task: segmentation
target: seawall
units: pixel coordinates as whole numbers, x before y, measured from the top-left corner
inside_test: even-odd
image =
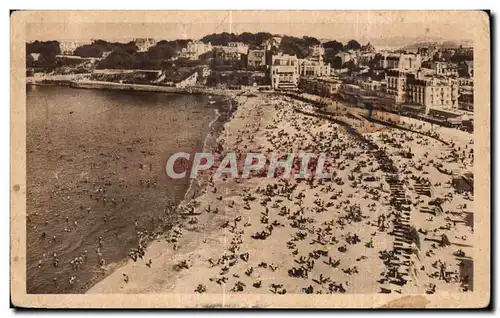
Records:
[[[82,81],[60,80],[44,79],[42,80],[28,80],[26,84],[37,85],[45,85],[68,86],[73,88],[84,89],[120,90],[126,91],[149,92],[171,93],[182,94],[206,94],[224,96],[232,95],[239,91],[233,90],[214,89],[205,87],[176,87],[153,85],[143,84],[121,83],[98,81]]]

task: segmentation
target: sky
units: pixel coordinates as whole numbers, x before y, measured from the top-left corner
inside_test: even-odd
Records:
[[[404,41],[405,39],[432,40],[439,38],[447,40],[469,40],[474,38],[476,27],[482,22],[480,13],[469,11],[453,12],[381,11],[191,11],[103,12],[96,14],[81,11],[67,13],[62,16],[53,12],[44,13],[27,24],[27,41],[40,40],[73,40],[88,41],[92,39],[127,41],[134,38],[147,37],[158,39],[198,39],[210,33],[231,32],[238,33],[259,31],[296,36],[308,35],[321,39],[335,39],[343,41],[355,39],[363,43],[370,41],[377,43],[388,39]]]

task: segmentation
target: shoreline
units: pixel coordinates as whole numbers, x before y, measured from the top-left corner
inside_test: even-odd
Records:
[[[208,124],[209,130],[204,138],[203,149],[204,152],[211,151],[214,146],[212,143],[216,140],[225,124],[229,120],[231,115],[235,110],[231,103],[236,103],[231,97],[227,97],[227,99],[220,99],[215,101],[214,108],[216,114],[214,119]],[[172,210],[173,214],[167,229],[158,234],[161,236],[168,234],[183,217],[180,210],[189,201],[201,195],[200,192],[204,190],[204,184],[197,184],[195,179],[191,179],[183,197],[183,199],[176,204],[172,206]],[[106,265],[106,272],[104,277],[97,277],[90,281],[88,287],[84,292],[85,294],[97,284],[104,280],[122,267],[128,264],[131,260],[128,254],[122,260]],[[154,243],[157,240],[149,238],[144,247],[144,251],[147,251],[150,245]],[[232,107],[228,110],[225,108]],[[230,103],[229,107],[226,103]],[[214,138],[214,140],[209,139]]]
[[[210,115],[207,117],[200,117],[207,119],[202,121],[198,120],[203,126],[199,126],[201,131],[196,135],[201,135],[196,147],[203,146],[206,150],[209,145],[210,135],[217,135],[220,128],[225,122],[229,116],[228,113],[232,106],[228,103],[232,103],[229,96],[215,96],[211,99],[216,102],[208,106],[208,99],[200,96],[195,99],[200,101],[204,100],[206,101],[199,106],[203,108],[203,112]],[[162,237],[163,234],[174,225],[181,216],[174,210],[181,204],[192,187],[188,182],[183,182],[182,188],[177,188],[182,191],[176,191],[175,200],[172,211],[167,211],[165,216],[161,216],[164,218],[151,229],[148,223],[144,224],[147,229],[146,233],[151,230],[151,235],[142,238],[143,243],[147,242],[146,247],[157,237]],[[83,293],[120,267],[127,263],[130,258],[127,254],[129,250],[127,246],[123,245],[125,250],[118,259],[113,256],[105,265],[95,269],[96,274],[91,277],[82,275],[82,283],[72,290],[67,293]],[[162,208],[159,208],[155,214],[160,216]],[[94,249],[91,247],[86,247],[85,251]],[[153,138],[156,139],[161,138],[160,134]],[[82,220],[78,219],[79,225]],[[75,219],[80,216],[75,215]],[[38,294],[38,292],[33,292],[33,294]],[[81,246],[82,251],[85,248]],[[64,87],[68,89],[72,87]],[[178,98],[174,96],[170,98]],[[199,116],[195,114],[191,116]],[[58,277],[61,282],[62,279]]]
[[[59,80],[49,79],[34,80],[32,81],[27,81],[26,85],[41,86],[68,86],[72,88],[79,89],[113,90],[117,90],[139,92],[171,93],[176,94],[207,95],[230,96],[238,92],[237,90],[227,90],[203,87],[177,87],[142,84],[122,83],[98,81]]]
[[[204,152],[210,152],[214,151],[217,144],[217,140],[220,136],[223,131],[225,124],[231,120],[231,116],[237,109],[237,103],[233,97],[228,97],[223,103],[228,103],[227,106],[222,106],[222,108],[230,108],[228,109],[220,110],[220,106],[214,108],[216,113],[216,118],[209,123],[210,130],[205,138],[202,150]],[[177,210],[182,206],[186,204],[189,200],[194,199],[201,195],[200,190],[203,191],[204,187],[203,183],[207,181],[205,180],[199,182],[195,179],[191,179],[189,186],[185,193],[184,198],[177,206]]]

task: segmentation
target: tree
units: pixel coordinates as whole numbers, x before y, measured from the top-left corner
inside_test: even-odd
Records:
[[[266,41],[272,38],[273,36],[272,34],[265,32],[258,32],[255,36],[255,45],[259,46],[260,45]]]
[[[26,53],[26,66],[29,67],[33,67],[34,63],[34,59],[32,55],[30,53]]]
[[[74,54],[78,56],[85,57],[92,57],[97,58],[102,57],[103,53],[106,52],[114,51],[118,49],[125,51],[129,54],[133,54],[137,52],[138,48],[133,41],[126,43],[113,42],[109,42],[102,40],[94,40],[91,44],[87,44],[76,48]]]
[[[168,60],[173,58],[173,57],[177,56],[179,50],[175,48],[175,44],[170,43],[166,41],[162,41],[160,42],[159,42],[148,50],[147,55],[148,56],[152,59],[164,59]]]
[[[346,50],[358,50],[362,47],[361,46],[356,40],[351,40],[347,43],[346,48]]]
[[[98,58],[102,57],[104,51],[102,47],[98,45],[90,44],[86,44],[88,45],[83,45],[76,48],[74,52],[74,55],[82,57],[89,57]]]
[[[313,37],[305,36],[304,35],[302,39],[304,43],[304,44],[308,46],[313,46],[320,45],[321,43],[320,41]]]
[[[473,56],[468,55],[464,54],[457,53],[452,56],[451,55],[450,61],[455,63],[459,63],[467,61],[469,61],[473,60]]]
[[[104,59],[99,62],[98,67],[99,68],[122,69],[136,68],[135,58],[133,55],[122,49],[117,49],[110,54]]]
[[[298,38],[294,37],[284,36],[281,41],[280,50],[287,54],[295,55],[299,58],[304,58],[308,56],[309,54],[309,47],[305,42],[303,39]]]
[[[166,42],[173,48],[178,52],[187,47],[188,42],[192,41],[188,39],[176,39],[178,40],[168,41],[163,41]]]
[[[324,50],[334,55],[342,51],[343,47],[344,47],[342,43],[334,40],[332,41],[330,41],[323,44],[323,47],[326,49]]]
[[[180,67],[193,67],[198,66],[204,64],[203,61],[197,60],[193,60],[186,58],[177,58],[179,59],[175,60],[175,64]]]
[[[117,48],[120,48],[130,54],[133,54],[137,52],[138,50],[138,48],[136,44],[132,41],[131,42],[124,44],[116,43],[116,44],[112,46],[111,50],[113,50]]]
[[[256,39],[254,34],[248,32],[244,32],[237,36],[238,41],[246,44],[251,44],[255,45]]]
[[[37,41],[39,40],[26,44],[26,52],[29,53],[37,53],[47,55],[45,54],[55,55],[60,54],[60,46],[58,41]]]
[[[338,56],[334,58],[332,63],[331,64],[332,68],[337,69],[341,69],[342,67],[342,59]]]
[[[359,70],[359,69],[355,63],[353,63],[355,62],[351,60],[346,62],[342,65],[342,68],[346,68],[350,70],[350,71],[355,70]]]
[[[216,45],[227,46],[229,42],[237,41],[238,39],[237,35],[234,34],[234,33],[229,33],[225,32],[218,34],[214,33],[210,35],[205,36],[200,40],[205,43],[206,43],[210,42],[212,45]]]
[[[371,59],[368,63],[368,67],[369,65],[370,69],[374,69],[379,68],[380,61],[384,58],[383,57],[381,54],[377,53],[377,55],[376,53],[373,59]]]
[[[227,46],[229,42],[241,42],[253,46],[259,46],[265,41],[273,37],[273,35],[269,33],[265,32],[252,33],[248,32],[244,32],[238,35],[231,33],[224,32],[222,33],[215,33],[205,36],[200,40],[205,43],[211,42],[214,45],[218,45]]]

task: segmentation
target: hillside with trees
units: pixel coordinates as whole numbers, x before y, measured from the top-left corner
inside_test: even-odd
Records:
[[[58,41],[33,41],[35,42],[27,43],[26,46],[26,51],[29,55],[31,53],[36,53],[46,55],[55,55],[60,54],[60,46]]]
[[[258,46],[267,40],[273,37],[272,33],[262,32],[255,33],[245,32],[239,34],[223,32],[224,33],[215,33],[207,35],[200,39],[203,43],[209,43],[209,42],[213,45],[223,46],[227,46],[229,42],[241,42],[247,44],[251,46]]]
[[[89,57],[98,58],[102,57],[104,52],[108,52],[117,50],[121,50],[125,51],[130,54],[136,53],[138,49],[134,42],[123,43],[115,42],[109,42],[102,40],[96,40],[89,44],[80,46],[75,49],[74,55],[82,57]]]
[[[123,46],[114,47],[111,53],[105,58],[98,62],[97,68],[102,69],[108,68],[111,69],[164,69],[172,66],[172,60],[179,55],[182,48],[186,47],[189,40],[181,40],[167,41],[163,40],[158,42],[155,46],[150,47],[148,51],[144,52],[137,52],[137,49],[130,47],[130,43]],[[201,63],[197,61],[188,61],[183,59],[179,59],[175,61],[177,64],[188,65],[195,65]]]
[[[38,68],[48,70],[52,70],[58,66],[56,58],[56,55],[60,54],[60,46],[58,41],[34,41],[26,44],[26,63],[27,67]],[[35,60],[31,54],[34,53],[39,55],[38,60]]]
[[[334,55],[340,52],[341,52],[344,47],[344,46],[342,43],[335,40],[331,41],[330,41],[323,43],[323,47],[326,49],[324,50]]]
[[[177,65],[189,67],[199,65],[201,61],[194,61],[181,58],[177,58],[182,49],[187,47],[189,40],[180,39],[171,41],[161,40],[144,52],[138,52],[138,46],[132,41],[127,43],[111,42],[103,40],[96,40],[89,44],[80,46],[75,49],[74,55],[86,58],[102,58],[95,66],[100,69],[108,68],[113,69],[165,69]],[[59,41],[35,41],[27,44],[27,65],[31,67],[44,68],[50,70],[61,66],[56,57],[60,52]],[[255,33],[245,32],[239,34],[223,32],[204,36],[200,41],[214,45],[227,46],[229,42],[241,42],[251,46],[259,46],[276,35],[266,32]],[[297,56],[299,58],[307,58],[310,54],[310,47],[322,44],[318,39],[310,36],[297,37],[284,35],[282,39],[279,49],[283,53]],[[340,61],[336,56],[339,52],[360,49],[361,45],[355,40],[351,40],[346,44],[333,40],[323,43],[325,53],[324,60],[333,67],[340,68]],[[28,53],[35,53],[40,54],[37,61]],[[273,48],[269,56],[279,53],[277,48]],[[105,53],[109,54],[103,59]]]
[[[355,40],[351,40],[346,44],[345,49],[346,51],[353,50],[359,50],[361,48],[361,44]]]
[[[311,37],[305,36],[301,38],[289,36],[283,36],[280,47],[280,51],[286,54],[295,55],[299,58],[303,58],[308,57],[310,53],[309,46],[319,45],[320,41],[315,38]]]

